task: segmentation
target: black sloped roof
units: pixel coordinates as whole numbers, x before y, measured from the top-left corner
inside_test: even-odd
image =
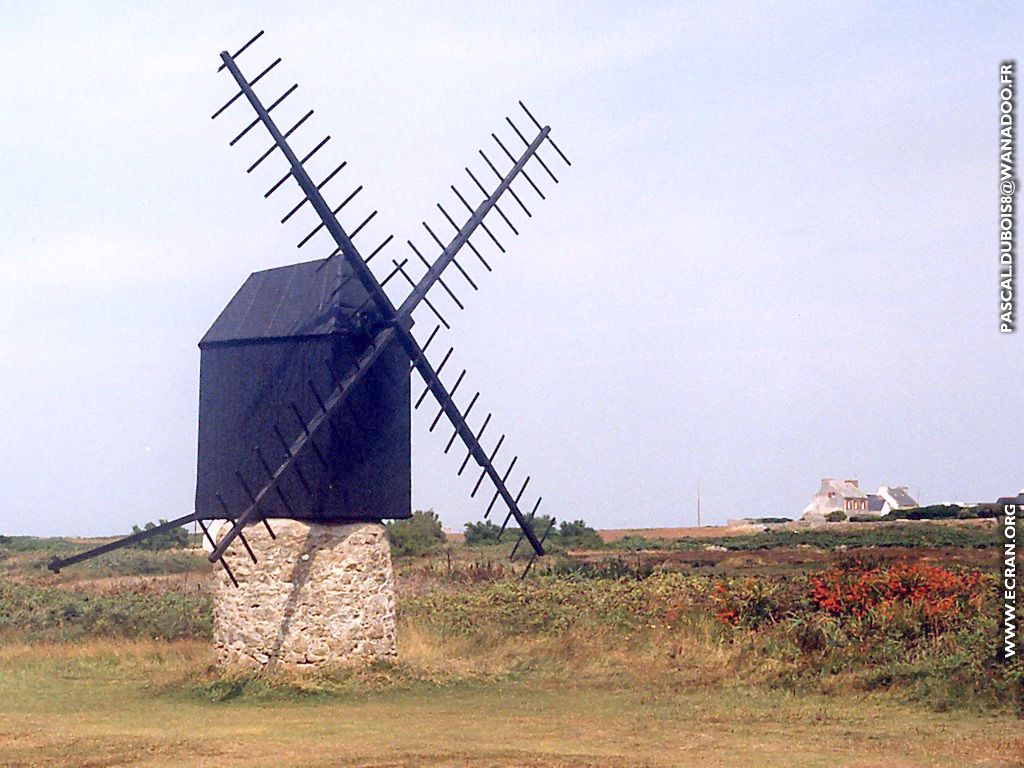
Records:
[[[318,271],[324,260],[317,260],[252,273],[225,308],[199,343],[200,348],[225,344],[348,333],[350,329],[345,317],[365,300],[367,294],[343,260],[336,257]]]

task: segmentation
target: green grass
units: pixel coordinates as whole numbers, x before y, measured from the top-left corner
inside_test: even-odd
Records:
[[[421,637],[401,635],[405,669],[372,673],[398,680],[360,688],[322,684],[313,691],[240,683],[211,695],[208,645],[197,642],[108,642],[46,647],[3,647],[0,651],[0,764],[11,766],[66,766],[70,768],[104,765],[182,766],[448,766],[633,768],[645,766],[726,765],[742,768],[867,766],[921,767],[942,765],[1008,767],[1020,764],[1024,739],[1005,723],[968,713],[936,714],[874,696],[795,695],[734,682],[717,683],[697,657],[685,657],[672,672],[655,678],[622,668],[627,660],[607,655],[599,664],[572,653],[536,672],[460,679],[458,671],[435,683],[428,680],[437,659],[423,650]],[[450,659],[457,671],[464,656]]]
[[[68,539],[56,537],[10,536],[0,535],[0,559],[15,553],[32,552],[39,552],[52,553],[72,550],[74,546]]]
[[[0,537],[0,572],[19,579],[48,583],[132,576],[177,574],[208,570],[209,566],[200,550],[190,549],[147,550],[132,548],[120,549],[66,568],[56,577],[46,567],[54,557],[64,558],[95,546],[97,541],[75,542],[59,538],[49,539],[30,537]]]
[[[211,636],[212,612],[209,597],[198,593],[139,591],[127,590],[112,594],[105,594],[18,583],[0,577],[0,635],[12,638],[30,638],[36,642],[72,641],[103,637],[168,639],[187,638],[207,638]]]

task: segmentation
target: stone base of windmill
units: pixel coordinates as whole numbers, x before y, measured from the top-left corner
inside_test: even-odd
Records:
[[[254,564],[239,539],[233,543],[226,558],[240,586],[235,587],[221,567],[217,567],[214,609],[214,638],[218,662],[223,668],[254,671],[310,672],[393,659],[397,656],[394,586],[390,549],[384,527],[377,523],[313,524],[290,520],[271,520],[270,524],[277,538],[272,540],[263,523],[245,528],[245,536],[258,561]]]

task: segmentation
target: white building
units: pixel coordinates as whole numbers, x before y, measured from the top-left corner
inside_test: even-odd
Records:
[[[859,482],[855,479],[837,480],[830,478],[823,478],[819,491],[813,496],[809,513],[805,512],[803,519],[812,522],[825,522],[827,514],[838,512],[842,512],[848,517],[855,514],[866,514],[868,510],[868,496],[859,488]]]
[[[887,486],[883,485],[878,488],[877,495],[882,501],[881,510],[881,514],[886,514],[894,510],[914,508],[919,506],[918,502],[910,495],[906,486]]]
[[[809,522],[824,522],[830,513],[841,512],[848,518],[855,515],[880,517],[893,510],[917,507],[918,503],[912,498],[905,486],[880,486],[876,494],[866,494],[859,486],[857,479],[836,480],[831,478],[826,478],[821,481],[821,487],[804,510],[802,519]]]

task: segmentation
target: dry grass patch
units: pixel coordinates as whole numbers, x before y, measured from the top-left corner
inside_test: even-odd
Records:
[[[396,678],[365,689],[341,688],[314,696],[297,695],[285,689],[214,701],[185,685],[208,658],[209,648],[200,643],[109,642],[43,649],[5,648],[0,660],[0,764],[8,766],[243,766],[399,766],[592,767],[726,765],[747,768],[840,766],[914,768],[943,765],[1010,767],[1021,763],[1024,741],[995,720],[961,713],[944,716],[896,704],[884,696],[846,697],[799,696],[738,684],[675,685],[659,678],[672,662],[645,669],[655,656],[631,656],[621,648],[604,661],[587,660],[606,640],[576,649],[569,644],[500,649],[494,677],[466,682],[457,669],[451,676],[462,684],[425,685],[402,682],[408,670],[436,670],[456,646],[437,647],[429,637],[403,636],[408,654],[397,667],[356,672],[352,679]],[[694,647],[676,654],[695,679],[718,663]],[[545,664],[545,671],[507,673],[538,651],[556,652],[563,665]],[[486,655],[485,649],[463,649],[461,664]],[[155,686],[153,676],[176,681]]]

